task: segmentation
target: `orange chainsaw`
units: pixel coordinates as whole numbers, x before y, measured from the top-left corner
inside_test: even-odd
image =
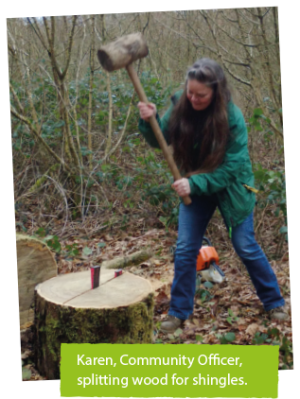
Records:
[[[216,250],[212,245],[209,239],[203,236],[203,240],[208,244],[206,245],[202,245],[197,258],[196,270],[197,272],[197,279],[204,280],[216,283],[220,283],[224,280],[225,276],[224,272],[220,269],[219,264],[219,257]]]

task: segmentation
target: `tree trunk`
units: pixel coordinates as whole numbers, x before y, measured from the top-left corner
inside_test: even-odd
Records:
[[[60,343],[152,343],[153,317],[153,290],[149,281],[125,272],[120,276],[114,279],[114,271],[106,268],[101,268],[99,288],[91,289],[91,281],[90,271],[66,274],[47,281],[37,286],[35,301],[35,364],[40,374],[50,380],[60,378],[59,366],[60,362]]]

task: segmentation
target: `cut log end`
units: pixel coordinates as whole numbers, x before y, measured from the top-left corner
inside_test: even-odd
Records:
[[[139,302],[152,291],[152,286],[150,282],[140,277],[124,271],[123,274],[116,278],[113,270],[101,268],[100,275],[100,286],[91,290],[91,277],[90,270],[86,271],[61,275],[46,281],[38,285],[36,289],[39,296],[52,303],[61,306],[68,306],[83,309],[107,309],[128,306]]]
[[[40,240],[32,237],[20,234],[16,234],[16,241],[17,255],[18,277],[19,299],[19,306],[20,326],[21,330],[25,328],[33,321],[34,311],[33,313],[34,294],[35,286],[40,283],[53,277],[57,276],[57,265],[53,254],[46,244]]]

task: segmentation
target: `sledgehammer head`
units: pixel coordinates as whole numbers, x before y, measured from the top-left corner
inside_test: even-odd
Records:
[[[148,48],[144,38],[141,33],[134,33],[122,37],[113,42],[109,43],[98,50],[97,54],[99,61],[103,68],[109,72],[123,68],[127,66],[133,62],[144,57],[148,55]]]

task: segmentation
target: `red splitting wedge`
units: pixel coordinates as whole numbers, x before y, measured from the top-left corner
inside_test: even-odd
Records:
[[[99,265],[95,265],[97,266],[92,266],[90,267],[91,273],[91,288],[94,289],[98,287],[99,286],[100,276],[100,270],[101,266]]]

